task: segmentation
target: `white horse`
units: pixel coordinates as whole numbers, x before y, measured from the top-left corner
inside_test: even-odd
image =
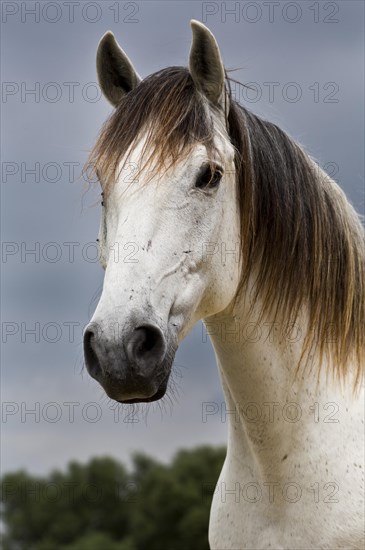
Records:
[[[215,38],[203,24],[192,20],[193,39],[188,68],[174,67],[160,71],[142,81],[110,31],[103,36],[97,52],[98,79],[104,94],[116,109],[107,121],[89,159],[97,172],[104,192],[100,240],[105,277],[101,298],[84,336],[85,363],[90,375],[99,381],[110,398],[123,403],[151,402],[164,396],[177,345],[198,320],[203,319],[213,342],[230,418],[227,455],[212,502],[209,532],[210,548],[220,549],[363,549],[363,392],[365,309],[365,255],[362,225],[340,188],[307,155],[302,148],[276,126],[253,115],[234,101]]]

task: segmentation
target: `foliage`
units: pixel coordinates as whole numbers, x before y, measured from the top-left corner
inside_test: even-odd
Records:
[[[131,471],[127,471],[124,465],[111,458],[94,458],[84,465],[72,461],[64,472],[54,471],[46,477],[37,477],[21,471],[4,475],[2,479],[2,520],[5,526],[3,541],[3,550],[146,550],[162,550],[208,549],[208,523],[211,497],[224,460],[225,452],[223,448],[200,447],[195,449],[179,451],[170,464],[165,465],[143,454],[134,454]]]

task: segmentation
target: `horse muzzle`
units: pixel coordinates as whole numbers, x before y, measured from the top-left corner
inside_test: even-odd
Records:
[[[84,333],[84,355],[86,367],[90,375],[100,383],[109,397],[121,403],[151,402],[160,399],[165,394],[174,356],[177,346],[173,344],[174,338],[166,337],[161,329],[157,324],[149,322],[139,323],[129,323],[120,331],[116,329],[118,323],[98,323],[94,321],[87,326]]]

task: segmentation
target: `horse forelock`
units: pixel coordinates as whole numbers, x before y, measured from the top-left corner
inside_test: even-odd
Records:
[[[118,178],[121,161],[128,162],[128,154],[143,136],[144,143],[137,172],[147,171],[151,176],[172,167],[184,157],[187,157],[194,144],[201,143],[206,147],[209,157],[213,158],[215,153],[213,121],[207,109],[206,101],[201,93],[197,90],[188,70],[182,67],[170,67],[153,74],[146,78],[133,90],[123,97],[120,103],[104,125],[89,158],[88,165],[99,174],[106,193]]]

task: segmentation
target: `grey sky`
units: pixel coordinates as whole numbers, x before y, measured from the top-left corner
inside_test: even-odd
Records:
[[[31,2],[3,2],[1,49],[2,79],[2,240],[6,242],[2,260],[2,401],[2,470],[7,471],[22,467],[38,473],[62,466],[71,458],[83,460],[90,456],[110,454],[125,461],[132,450],[142,450],[167,461],[176,448],[205,443],[226,443],[223,399],[213,353],[200,323],[181,346],[176,358],[175,377],[180,388],[178,401],[171,408],[167,399],[163,416],[158,406],[151,407],[146,420],[140,409],[133,415],[124,408],[117,423],[111,404],[86,373],[80,374],[82,359],[81,334],[95,304],[91,300],[102,283],[102,269],[92,259],[99,221],[98,191],[83,193],[82,180],[76,179],[100,127],[112,108],[104,99],[96,98],[95,50],[104,31],[111,29],[142,77],[168,65],[186,65],[191,41],[190,18],[204,21],[216,35],[227,68],[239,68],[233,76],[242,82],[251,84],[253,91],[240,96],[246,107],[281,126],[304,145],[336,178],[358,211],[364,213],[363,153],[364,149],[364,5],[362,1],[312,2],[107,2],[76,2],[72,9],[67,2]],[[216,412],[203,419],[201,410],[206,402],[217,402]],[[29,410],[39,403],[40,417],[22,414],[22,401]],[[69,421],[71,406],[63,403],[76,402],[73,422]],[[39,337],[26,333],[39,322]],[[32,248],[39,250],[39,258],[25,253]],[[90,421],[97,412],[101,417],[98,422]],[[62,416],[58,422],[49,421],[57,414]],[[224,6],[237,11],[224,14]],[[75,334],[70,338],[72,324]]]

